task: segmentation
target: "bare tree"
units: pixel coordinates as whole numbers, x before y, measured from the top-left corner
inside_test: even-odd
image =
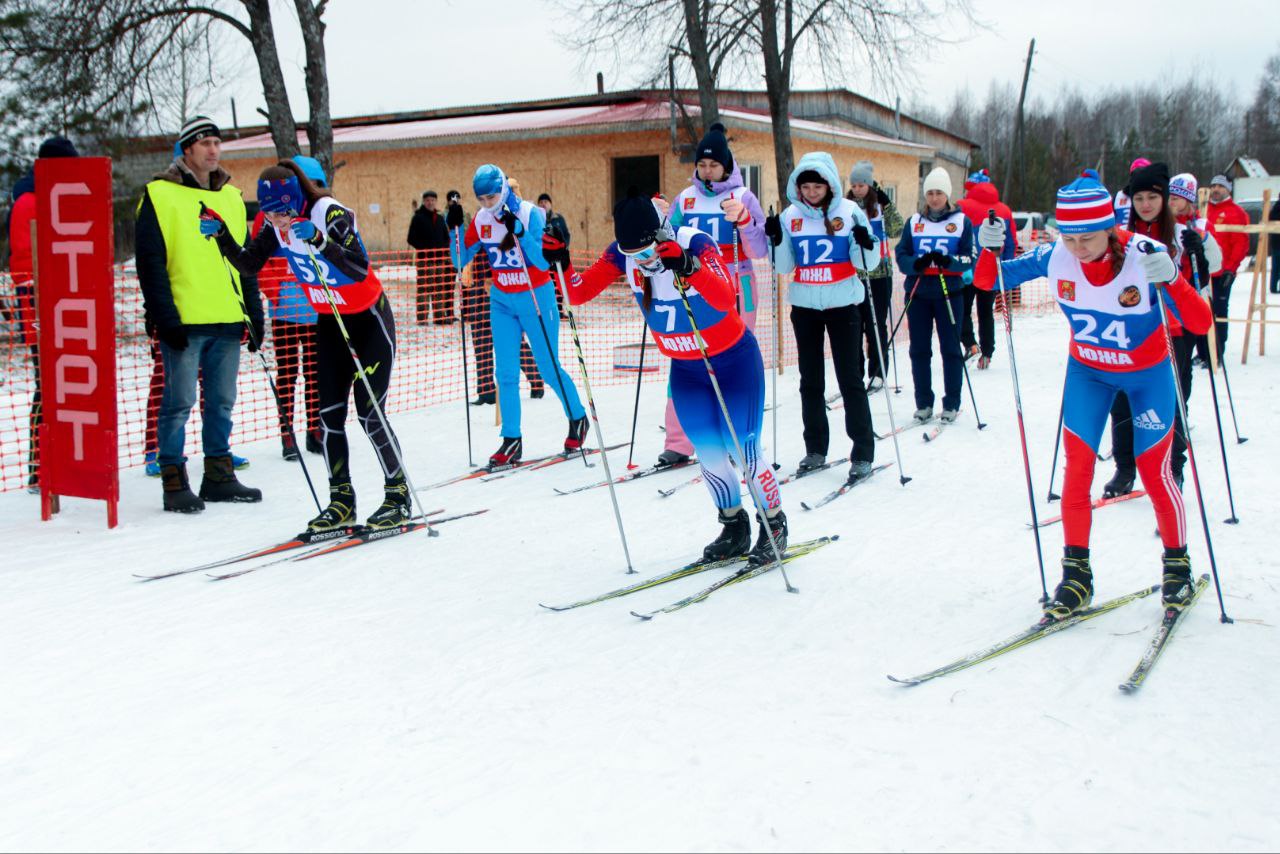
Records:
[[[334,177],[332,158],[333,146],[333,132],[329,101],[329,86],[327,78],[327,66],[324,38],[325,25],[322,19],[328,0],[294,0],[303,35],[306,60],[305,73],[309,112],[307,131],[309,150],[320,162],[331,181]]]

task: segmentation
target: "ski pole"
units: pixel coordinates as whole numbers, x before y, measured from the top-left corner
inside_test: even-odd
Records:
[[[893,326],[889,336],[891,343],[893,342],[900,326],[907,317],[909,307],[912,303],[923,276],[918,276],[916,282],[909,293],[905,302],[904,309],[897,321]],[[895,353],[895,383],[897,383],[896,368],[896,350]]]
[[[335,320],[369,400],[372,408],[388,438],[392,452],[420,511],[425,515],[420,516],[430,536],[439,536],[439,532],[427,521],[425,514],[426,505],[422,500],[406,466],[398,440],[391,428],[379,401],[368,378],[368,374],[354,346],[340,312],[334,294],[310,244],[306,244],[307,253]]]
[[[1231,516],[1224,520],[1225,524],[1238,524],[1239,520],[1234,507],[1234,501],[1224,437],[1215,378],[1213,360],[1211,359],[1208,366],[1209,379],[1217,429]],[[1194,259],[1191,259],[1193,286],[1199,293],[1199,271]],[[1210,335],[1209,340],[1210,346],[1216,349],[1216,336]],[[1184,418],[1183,425],[1189,439],[1189,425]],[[1216,318],[1212,318],[1211,323],[1216,323]],[[1210,330],[1215,328],[1211,325]]]
[[[1212,574],[1220,606],[1220,620],[1224,623],[1234,622],[1227,614],[1216,562],[1203,494],[1198,474],[1198,468],[1192,446],[1189,429],[1185,437],[1185,441],[1202,522]],[[1166,341],[1166,348],[1178,406],[1178,411],[1184,427],[1188,424],[1186,410],[1186,402],[1181,386],[1173,344],[1164,295],[1164,285],[1160,283],[1153,283],[1156,288],[1157,301]],[[1141,243],[1138,250],[1146,254],[1164,249],[1156,249],[1147,243]]]
[[[1224,378],[1224,383],[1226,388],[1237,444],[1242,444],[1248,441],[1248,437],[1241,437],[1238,426],[1232,393],[1226,364],[1225,360],[1220,359],[1219,362],[1223,372]]]
[[[745,303],[739,267],[740,258],[739,243],[739,233],[736,221],[731,227],[733,259],[733,273],[735,289],[737,294],[738,310],[740,316],[744,313]],[[728,199],[733,199],[733,192],[731,191]]]
[[[776,564],[782,575],[787,592],[798,593],[798,589],[791,584],[783,563],[780,550],[769,526],[763,503],[763,496],[757,495],[756,485],[749,472],[746,458],[739,440],[702,336],[686,293],[686,285],[681,277],[673,274],[677,291],[680,295],[696,343],[737,455],[739,464],[757,512],[757,518],[767,536],[773,551]]]
[[[901,394],[901,386],[898,374],[898,367],[896,357],[896,342],[894,337],[888,337],[888,343],[893,364],[894,386],[894,394]],[[887,324],[892,325],[896,336],[897,326],[893,324],[892,311],[893,307],[892,286],[892,276],[890,276],[890,283],[891,287],[889,301],[886,307],[887,319]]]
[[[774,366],[770,371],[771,379],[771,415],[773,440],[771,444],[773,459],[772,465],[775,470],[781,469],[777,459],[778,450],[777,429],[777,377],[782,366],[780,332],[780,298],[779,283],[776,268],[776,247],[770,238],[770,271],[772,282],[772,301],[773,317],[772,322]],[[769,207],[769,217],[774,217],[774,207]]]
[[[648,336],[647,322],[642,319],[642,331],[639,364],[637,378],[635,401],[633,409],[633,421],[627,466],[628,470],[638,468],[633,462],[637,424],[638,420],[638,407],[640,396],[641,385],[643,377],[644,359]]]
[[[900,484],[904,486],[913,478],[905,475],[892,403],[887,384],[881,382],[887,406],[898,469],[900,473]],[[883,373],[884,355],[878,329],[875,324],[876,310],[869,275],[863,282],[870,309],[873,332],[877,353],[881,366],[881,373]],[[863,271],[867,268],[866,249],[859,244],[859,248],[863,263]]]
[[[1051,470],[1051,475],[1047,500],[1047,504],[1060,499],[1060,495],[1054,492],[1053,486],[1056,475],[1056,469],[1061,441],[1065,412],[1065,378],[1064,380],[1063,393],[1061,398],[1057,432],[1055,436],[1055,445]],[[1007,295],[1002,295],[1002,303],[1007,302]],[[1001,283],[1003,281],[1001,271]]]
[[[532,301],[548,353],[551,358],[557,381],[561,394],[561,400],[567,416],[573,421],[569,408],[568,397],[564,382],[564,372],[558,358],[558,347],[553,349],[544,317],[538,304],[535,290],[532,284],[532,280],[524,253],[523,248],[513,232],[514,247],[519,256],[522,270],[524,274],[528,291]],[[585,467],[589,468],[593,465],[588,461],[584,442],[578,449]],[[601,449],[602,458],[606,453],[602,444]]]
[[[963,348],[960,347],[959,328],[956,323],[955,316],[949,301],[949,295],[945,276],[939,272],[939,277],[949,320],[955,337],[957,346],[961,351],[962,362],[961,367],[975,413],[978,429],[983,429],[987,426],[980,418],[967,367],[967,360],[963,360]]]
[[[1013,339],[1011,313],[1006,299],[1001,299],[1002,309],[1014,394],[1030,511],[1042,587],[1042,604],[1049,601],[1038,517],[1034,496],[1034,492],[1020,389]],[[1000,291],[1004,292],[1003,270],[998,258],[996,260],[997,273]],[[995,213],[992,209],[988,214],[990,223],[994,225],[997,221]]]
[[[288,435],[296,450],[297,442],[291,419],[286,425],[284,415],[284,405],[269,366],[261,349],[263,341],[257,339],[251,322],[249,318],[242,290],[237,282],[225,257],[222,262],[227,269],[232,288],[237,298],[249,339],[255,349],[277,407],[277,416],[282,426],[286,426]],[[318,512],[323,513],[323,509],[319,501],[317,493],[301,452],[299,452],[297,459]]]
[[[564,298],[564,306],[570,326],[588,405],[598,444],[601,450],[600,454],[627,566],[627,574],[635,574],[637,570],[633,568],[623,522],[607,455],[607,449],[589,381],[587,366],[584,357],[568,290],[561,265],[558,261],[555,266],[558,283]]]
[[[468,450],[468,466],[474,468],[472,441],[472,428],[470,414],[469,369],[467,354],[466,315],[466,298],[462,282],[462,270],[459,266],[455,271],[455,285],[458,295],[462,357],[464,373],[463,377],[464,387],[464,407],[465,413]],[[453,233],[458,261],[461,260],[460,236],[456,228]]]

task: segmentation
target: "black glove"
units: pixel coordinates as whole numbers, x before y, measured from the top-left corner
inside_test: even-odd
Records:
[[[879,185],[875,185],[875,192],[878,205],[882,208],[892,202],[890,198]]]
[[[571,263],[569,252],[563,240],[555,233],[556,229],[548,225],[542,238],[542,249],[544,258],[554,267],[558,265],[562,270],[569,270]]]
[[[876,245],[869,230],[865,227],[859,224],[855,224],[852,229],[852,235],[854,240],[861,249],[870,250]]]
[[[933,252],[928,252],[923,255],[917,256],[913,266],[914,271],[919,273],[930,267],[936,266],[937,253]]]
[[[700,269],[701,265],[697,258],[691,255],[675,241],[664,241],[658,245],[658,253],[664,267],[682,278],[687,278],[695,274]]]
[[[518,238],[523,235],[523,226],[520,222],[515,213],[505,206],[499,220],[511,234]]]
[[[775,214],[770,214],[765,221],[764,230],[767,237],[774,247],[781,244],[783,237],[783,232],[780,217]]]
[[[1201,236],[1194,228],[1187,227],[1182,230],[1181,241],[1183,249],[1189,253],[1203,253],[1204,249],[1204,242]]]
[[[184,351],[189,345],[188,335],[184,325],[180,323],[173,326],[162,326],[157,329],[157,335],[160,340],[171,349],[175,351]]]
[[[247,344],[247,348],[250,353],[255,353],[259,351],[264,343],[265,339],[265,321],[261,319],[249,323],[251,330]]]
[[[464,222],[464,216],[462,206],[457,202],[453,202],[448,205],[448,211],[446,217],[446,225],[449,230],[461,228]]]

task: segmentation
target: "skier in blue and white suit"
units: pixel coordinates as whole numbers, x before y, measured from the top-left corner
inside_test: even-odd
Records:
[[[570,423],[563,450],[567,455],[581,449],[588,427],[585,411],[571,378],[558,360],[559,313],[554,288],[542,250],[545,216],[541,208],[516,197],[500,167],[488,163],[478,168],[473,178],[473,188],[481,207],[462,236],[461,206],[451,208],[446,224],[454,236],[450,250],[456,268],[460,270],[483,248],[494,271],[490,291],[490,315],[502,425],[500,448],[490,457],[490,468],[506,467],[518,462],[522,455],[521,410],[519,387],[521,337],[526,336],[538,367],[551,389],[559,396]]]

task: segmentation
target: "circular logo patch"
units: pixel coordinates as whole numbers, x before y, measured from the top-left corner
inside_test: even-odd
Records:
[[[1120,294],[1118,298],[1119,304],[1124,307],[1133,307],[1138,305],[1141,300],[1141,295],[1139,289],[1132,285],[1125,288]]]
[[[948,223],[944,229],[949,233],[955,233],[957,230],[957,225],[954,223]]]
[[[843,229],[844,223],[844,219],[838,216],[831,220],[832,227],[835,231],[839,231]]]

